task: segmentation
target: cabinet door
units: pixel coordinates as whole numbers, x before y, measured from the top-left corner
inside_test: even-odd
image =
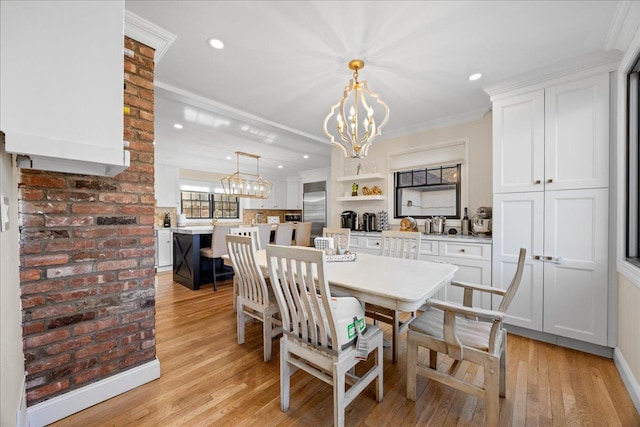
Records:
[[[268,200],[272,201],[271,202],[269,207],[275,209],[285,209],[287,204],[286,199],[287,195],[286,182],[284,181],[273,181],[273,187],[271,196]],[[265,208],[267,207],[268,201],[265,201]]]
[[[543,191],[544,167],[544,90],[534,92],[497,101],[493,105],[493,185],[494,193],[533,191]]]
[[[468,259],[440,257],[440,262],[449,263],[458,266],[458,270],[455,274],[453,281],[462,281],[489,286],[491,285],[491,262],[487,261]],[[461,305],[463,304],[463,288],[449,285],[444,288],[444,292],[439,294],[440,298],[444,298],[445,301]],[[491,308],[491,302],[489,294],[474,293],[473,303],[474,307],[489,309]]]
[[[287,209],[301,209],[300,200],[300,181],[287,181],[286,184],[287,195],[286,200],[286,205]]]
[[[607,265],[608,189],[594,189],[588,190],[551,191],[545,194],[545,246],[544,255],[554,258],[544,263],[544,331],[563,336],[606,346],[607,320]]]
[[[167,207],[176,208],[178,213],[181,212],[179,192],[179,168],[171,166],[157,164],[155,168],[155,195],[157,202],[157,207]]]
[[[172,265],[172,250],[171,231],[168,229],[159,229],[157,233],[157,252],[156,256],[157,260],[157,267],[164,267]]]
[[[544,193],[536,192],[523,193],[495,194],[493,202],[493,253],[492,260],[493,286],[506,289],[515,275],[520,247],[526,248],[527,254],[524,270],[520,286],[507,312],[505,322],[514,325],[540,331],[542,330],[543,312],[543,262],[534,260],[534,255],[543,255],[543,249]],[[496,309],[500,303],[502,297],[493,297],[492,308]]]
[[[603,188],[608,186],[609,142],[609,77],[607,73],[597,76],[588,78],[552,87],[545,90],[545,190],[553,190],[592,188]]]

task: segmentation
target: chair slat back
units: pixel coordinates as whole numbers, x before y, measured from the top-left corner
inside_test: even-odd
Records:
[[[506,312],[508,308],[516,294],[520,284],[523,273],[524,266],[526,257],[526,248],[521,248],[519,254],[517,269],[515,274],[498,308],[498,311]]]
[[[300,340],[324,351],[338,351],[337,323],[335,313],[331,308],[331,296],[328,283],[324,273],[325,268],[325,256],[323,251],[308,248],[268,245],[266,251],[271,284],[280,308],[284,331],[290,338]],[[335,343],[335,348],[332,349],[331,343]]]
[[[307,247],[310,246],[310,238],[312,223],[310,222],[302,222],[295,224],[295,236],[296,246],[303,246]]]
[[[231,226],[225,225],[215,225],[213,228],[211,248],[212,246],[212,258],[219,258],[227,254],[227,249],[225,236],[230,232]]]
[[[259,238],[259,227],[237,227],[235,228],[231,228],[229,233],[235,235],[251,236],[255,240],[257,249],[262,249]]]
[[[274,244],[279,245],[290,246],[292,243],[293,232],[293,228],[294,224],[290,223],[279,223],[276,229],[274,239]]]
[[[382,232],[381,239],[380,255],[390,257],[403,258],[418,259],[421,245],[421,232],[395,231],[386,230]]]
[[[238,292],[240,296],[250,300],[257,304],[264,305],[269,305],[269,297],[268,288],[263,274],[258,262],[256,243],[253,236],[249,235],[245,236],[241,235],[227,234],[226,239],[229,256],[232,263],[237,281]]]
[[[323,230],[323,237],[330,237],[334,238],[334,242],[335,248],[341,247],[346,250],[350,249],[349,248],[350,242],[350,228],[332,228],[324,227]]]

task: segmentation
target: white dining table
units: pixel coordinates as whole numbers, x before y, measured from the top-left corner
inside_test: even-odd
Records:
[[[388,257],[362,253],[358,253],[355,261],[335,262],[326,262],[325,274],[329,283],[332,293],[354,296],[363,303],[368,303],[394,310],[405,312],[415,312],[430,298],[451,281],[458,269],[456,265],[419,260]],[[268,277],[268,270],[266,250],[262,249],[257,251],[258,262],[266,277]],[[398,332],[394,327],[393,340],[393,363],[397,358],[397,336]]]

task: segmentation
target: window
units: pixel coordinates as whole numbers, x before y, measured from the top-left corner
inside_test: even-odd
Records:
[[[407,216],[411,216],[415,218],[426,218],[432,216],[443,216],[447,218],[460,218],[461,180],[461,164],[396,172],[394,176],[395,196],[395,206],[394,213],[396,218]]]
[[[221,219],[239,219],[239,201],[238,197],[224,194],[190,191],[181,191],[181,202],[182,212],[186,215],[187,219],[213,219],[215,214],[216,218]]]
[[[640,121],[639,117],[640,113],[640,61],[638,61],[628,76],[627,87],[627,186],[627,219],[626,217],[627,226],[626,257],[628,261],[640,267],[640,202],[639,198],[640,184],[640,175],[638,170],[640,162]]]

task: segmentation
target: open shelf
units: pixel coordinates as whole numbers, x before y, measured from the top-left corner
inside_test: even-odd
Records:
[[[339,197],[338,196],[337,201],[347,202],[348,201],[381,201],[385,200],[385,196],[381,195],[373,195],[371,196],[353,196]]]
[[[358,175],[354,175],[338,177],[337,180],[339,182],[356,181],[359,181],[377,179],[384,179],[384,175],[385,174],[377,172],[379,173],[367,173]]]

